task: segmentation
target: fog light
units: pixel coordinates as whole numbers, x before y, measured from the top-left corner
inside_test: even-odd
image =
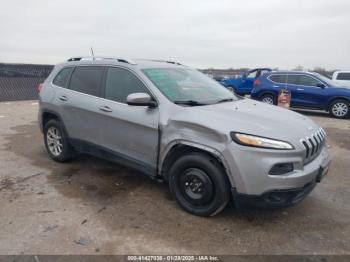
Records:
[[[293,163],[279,163],[274,165],[269,172],[270,175],[282,175],[293,171],[294,170]]]

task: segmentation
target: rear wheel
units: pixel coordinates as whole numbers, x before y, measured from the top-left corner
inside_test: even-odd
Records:
[[[199,153],[193,153],[181,157],[173,164],[169,171],[169,184],[170,190],[179,205],[188,212],[200,216],[212,216],[223,210],[227,204],[230,198],[230,188],[228,180],[223,169],[216,160],[206,155]]]
[[[270,94],[266,94],[260,97],[260,101],[262,101],[264,103],[272,105],[277,105],[277,100],[275,96]]]
[[[349,116],[350,110],[350,105],[349,101],[342,99],[337,99],[331,103],[329,110],[330,115],[336,118],[346,118]]]
[[[67,135],[65,133],[61,122],[55,119],[53,119],[48,121],[45,125],[44,130],[44,140],[47,152],[52,159],[59,162],[65,162],[71,159],[73,154],[73,150],[70,145],[68,139]]]

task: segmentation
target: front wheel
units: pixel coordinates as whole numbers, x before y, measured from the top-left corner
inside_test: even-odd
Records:
[[[197,153],[193,153],[181,157],[173,164],[169,171],[169,186],[172,194],[180,206],[189,213],[200,216],[212,216],[223,210],[229,201],[230,197],[230,184],[223,169],[219,164],[217,160],[203,154]]]
[[[330,106],[329,111],[330,115],[336,118],[338,118],[343,119],[348,117],[350,112],[349,107],[350,109],[350,103],[346,100],[340,99],[336,99],[338,100],[333,101],[331,105]]]

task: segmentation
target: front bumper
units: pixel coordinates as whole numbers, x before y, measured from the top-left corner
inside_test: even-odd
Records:
[[[327,174],[328,170],[328,165],[325,169],[320,167],[318,175],[310,182],[299,188],[276,190],[270,191],[258,196],[254,195],[249,195],[237,193],[234,187],[232,190],[233,197],[236,207],[240,209],[240,208],[250,206],[261,208],[278,208],[287,207],[296,204],[301,201],[313,190],[317,183],[321,181],[323,177]]]
[[[230,155],[235,156],[230,166],[230,170],[235,182],[232,189],[233,198],[237,207],[246,206],[246,205],[264,208],[276,208],[289,206],[298,203],[306,197],[328,172],[329,166],[331,161],[326,147],[324,146],[317,157],[309,163],[304,165],[301,152],[295,151],[285,151],[277,153],[266,150],[253,150],[248,147],[241,146],[240,150],[236,152],[230,151]],[[294,167],[293,171],[284,175],[269,175],[268,171],[275,163],[284,163],[289,162],[293,163]],[[232,170],[237,171],[232,174]],[[246,150],[243,154],[242,150]],[[239,165],[234,164],[239,162]]]
[[[327,169],[330,163],[330,159],[327,148],[324,146],[316,158],[305,165],[303,157],[304,152],[300,150],[288,150],[282,151],[259,149],[253,149],[249,147],[237,145],[233,147],[228,147],[226,152],[223,153],[230,172],[232,187],[236,189],[237,194],[253,196],[262,196],[268,194],[269,192],[282,191],[288,192],[292,190],[301,189],[308,185],[318,177],[320,168]],[[292,163],[294,167],[293,171],[283,175],[270,175],[269,172],[274,165],[279,163]]]

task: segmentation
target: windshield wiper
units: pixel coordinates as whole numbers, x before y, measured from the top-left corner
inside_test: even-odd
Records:
[[[232,98],[225,98],[227,99],[223,99],[216,101],[215,102],[215,103],[219,103],[228,102],[234,101],[234,99]]]
[[[193,100],[185,100],[183,101],[172,101],[176,104],[182,105],[197,106],[208,105],[205,103],[200,102]]]

